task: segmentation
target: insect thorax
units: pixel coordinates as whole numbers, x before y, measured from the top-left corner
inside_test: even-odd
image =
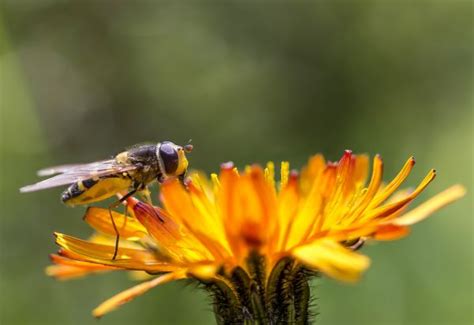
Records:
[[[132,165],[136,167],[133,171],[127,172],[123,177],[129,177],[136,185],[140,184],[145,185],[155,180],[161,172],[159,162],[156,153],[157,145],[143,145],[131,149],[116,156],[116,161],[121,164]]]

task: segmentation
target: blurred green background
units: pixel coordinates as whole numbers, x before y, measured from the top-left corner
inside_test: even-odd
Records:
[[[58,231],[85,237],[91,232],[81,219],[83,208],[70,209],[59,203],[60,188],[21,196],[18,187],[36,181],[35,170],[50,165],[103,159],[134,143],[169,139],[182,144],[192,138],[195,150],[190,157],[192,167],[215,172],[221,162],[231,160],[241,166],[253,162],[289,160],[299,168],[312,153],[321,152],[334,161],[346,148],[384,156],[386,180],[391,178],[412,153],[418,162],[407,186],[415,185],[432,166],[438,169],[438,177],[418,202],[457,182],[467,185],[468,196],[414,228],[411,236],[401,241],[368,245],[363,250],[374,262],[360,283],[348,286],[325,278],[314,283],[319,324],[473,324],[473,316],[473,144],[473,5],[471,1],[331,1],[293,2],[279,1],[199,2],[129,1],[3,0],[1,6],[0,28],[1,172],[1,241],[0,324],[97,324],[89,313],[96,305],[117,292],[134,284],[123,272],[59,283],[45,276],[43,270],[48,264],[48,254],[56,250],[51,232]],[[100,320],[100,324],[208,324],[214,322],[209,300],[204,293],[179,282],[159,287]]]

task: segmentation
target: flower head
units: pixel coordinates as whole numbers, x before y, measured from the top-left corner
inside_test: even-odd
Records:
[[[60,248],[58,255],[51,255],[55,265],[48,267],[48,273],[62,279],[83,275],[88,273],[116,270],[144,271],[153,277],[146,281],[109,299],[94,310],[94,315],[99,317],[127,301],[162,283],[184,278],[195,279],[214,294],[216,314],[221,321],[243,318],[265,320],[293,317],[291,321],[308,319],[307,308],[309,295],[308,278],[321,273],[340,280],[355,281],[369,265],[369,258],[354,251],[367,240],[394,240],[409,234],[409,226],[425,218],[439,208],[463,196],[465,191],[461,185],[455,185],[408,212],[407,207],[427,186],[436,176],[432,169],[414,190],[397,191],[414,166],[414,158],[409,158],[397,176],[387,184],[382,183],[382,159],[378,156],[374,156],[372,171],[369,178],[369,157],[346,151],[338,162],[326,162],[321,155],[312,156],[301,172],[290,171],[288,162],[281,163],[280,176],[277,182],[273,163],[268,163],[265,169],[255,165],[240,172],[230,163],[223,164],[219,175],[212,174],[210,179],[200,173],[193,173],[184,185],[177,180],[171,180],[162,185],[160,193],[162,207],[152,206],[132,198],[127,200],[128,217],[117,212],[111,212],[121,234],[117,257],[113,260],[115,231],[108,210],[94,207],[88,209],[84,219],[98,232],[88,241],[57,233],[56,241]],[[295,313],[288,313],[289,300]]]

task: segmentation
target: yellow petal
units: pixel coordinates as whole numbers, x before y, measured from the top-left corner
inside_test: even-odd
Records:
[[[406,162],[402,169],[394,179],[379,193],[375,196],[371,203],[370,202],[369,208],[374,208],[378,206],[386,200],[390,195],[394,193],[397,189],[409,175],[412,169],[415,164],[415,160],[414,157],[410,157]]]
[[[416,189],[409,195],[405,198],[399,201],[389,204],[380,207],[367,212],[361,219],[361,220],[365,221],[374,219],[378,218],[379,219],[389,217],[398,211],[398,210],[403,208],[412,201],[428,186],[431,181],[435,178],[436,174],[435,170],[431,170]]]
[[[219,265],[217,264],[205,264],[201,265],[197,265],[192,267],[189,267],[188,272],[188,274],[201,280],[208,280],[214,277],[219,269]]]
[[[265,177],[266,181],[270,184],[271,187],[275,189],[275,167],[273,162],[269,161],[266,166],[265,171],[264,169]]]
[[[328,275],[337,279],[350,282],[358,279],[363,271],[368,268],[370,261],[368,257],[349,250],[334,240],[323,238],[306,245],[297,247],[292,251],[292,255],[304,264],[314,269],[319,270]]]
[[[126,290],[112,297],[104,302],[94,309],[92,313],[94,317],[99,318],[103,316],[113,310],[126,303],[143,294],[149,290],[159,285],[179,279],[184,278],[186,274],[182,271],[176,271],[178,272],[169,273],[158,277],[154,279],[140,284]]]
[[[463,197],[466,193],[466,189],[461,185],[455,185],[436,195],[427,201],[423,203],[416,208],[412,210],[400,217],[389,222],[400,226],[407,225],[411,225],[420,221],[426,218],[434,212],[440,209],[448,204],[453,202]]]
[[[143,281],[147,280],[147,281],[155,277],[157,275],[153,275],[149,273],[142,271],[137,271],[131,270],[133,271],[127,271],[128,276],[131,280],[138,281]]]
[[[290,166],[289,162],[285,161],[283,161],[281,162],[280,175],[280,189],[284,188],[286,185],[288,181],[290,172]]]
[[[382,181],[383,169],[383,162],[380,156],[376,155],[373,160],[373,168],[372,173],[371,180],[364,195],[361,200],[357,207],[350,217],[351,221],[357,220],[364,212],[367,208],[379,189]]]
[[[350,206],[351,205],[347,203],[353,198],[356,184],[354,176],[355,176],[354,169],[355,169],[356,159],[350,150],[346,150],[341,159],[335,164],[336,168],[336,178],[334,183],[334,187],[329,194],[328,199],[324,201],[325,205],[324,210],[324,218],[320,218],[322,222],[322,227],[317,226],[312,232],[313,232],[321,228],[323,229],[327,229],[338,223],[346,214]],[[320,190],[324,192],[327,188],[323,187]]]
[[[177,266],[164,261],[158,260],[156,255],[146,250],[132,249],[131,248],[119,247],[116,259],[112,259],[114,253],[115,247],[111,245],[104,245],[86,241],[62,234],[55,233],[56,239],[56,243],[63,249],[59,251],[60,255],[73,259],[99,264],[134,270],[142,270],[151,272],[170,271],[176,270]]]
[[[115,248],[116,236],[114,235],[109,235],[98,232],[94,232],[92,235],[87,238],[87,241],[95,243],[110,246],[114,246]],[[132,241],[120,238],[120,246],[124,248],[140,249],[144,248],[143,247],[141,243],[136,241]],[[148,239],[148,237],[147,237],[143,239]]]
[[[337,169],[336,165],[331,164],[324,167],[324,159],[320,156],[316,156],[311,160],[311,164],[306,170],[306,174],[311,173],[312,177],[308,192],[300,194],[296,214],[286,217],[291,218],[288,223],[287,238],[285,239],[286,247],[293,247],[305,239],[312,229],[325,221],[323,218],[317,219],[323,214],[320,213],[324,206],[323,202],[327,202],[334,186],[336,177]],[[309,182],[303,178],[303,173],[301,176],[301,185],[307,187]],[[301,186],[301,192],[306,191]]]
[[[51,261],[56,264],[59,265],[71,266],[88,268],[107,269],[109,270],[114,269],[118,269],[118,268],[110,266],[101,265],[93,263],[77,260],[70,259],[56,254],[51,254],[50,257]]]

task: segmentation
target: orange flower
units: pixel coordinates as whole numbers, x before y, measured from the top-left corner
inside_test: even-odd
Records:
[[[145,271],[155,277],[107,300],[94,310],[94,316],[99,317],[159,284],[183,278],[195,279],[214,294],[216,316],[220,322],[254,320],[264,322],[285,320],[297,323],[307,321],[309,293],[308,279],[319,273],[344,281],[355,281],[369,265],[369,258],[354,251],[367,240],[392,240],[408,235],[410,225],[420,221],[441,207],[462,197],[466,191],[459,185],[453,186],[407,213],[407,207],[435,177],[435,171],[431,170],[414,191],[397,191],[415,164],[414,158],[409,158],[397,176],[388,184],[382,185],[382,159],[375,155],[370,181],[366,184],[369,167],[369,158],[346,151],[338,163],[326,162],[321,155],[311,157],[307,166],[300,172],[290,171],[288,162],[282,162],[280,181],[275,180],[273,163],[268,163],[266,168],[251,166],[241,173],[229,163],[223,165],[219,176],[212,174],[210,180],[199,173],[192,174],[184,187],[178,180],[170,180],[161,186],[162,208],[143,203],[134,198],[127,200],[129,217],[113,211],[114,219],[119,228],[120,240],[117,258],[113,260],[115,232],[107,209],[89,208],[84,219],[101,235],[87,241],[56,233],[56,241],[60,248],[58,255],[52,255],[53,266],[48,267],[48,274],[61,279],[79,276],[92,272],[119,270]]]

